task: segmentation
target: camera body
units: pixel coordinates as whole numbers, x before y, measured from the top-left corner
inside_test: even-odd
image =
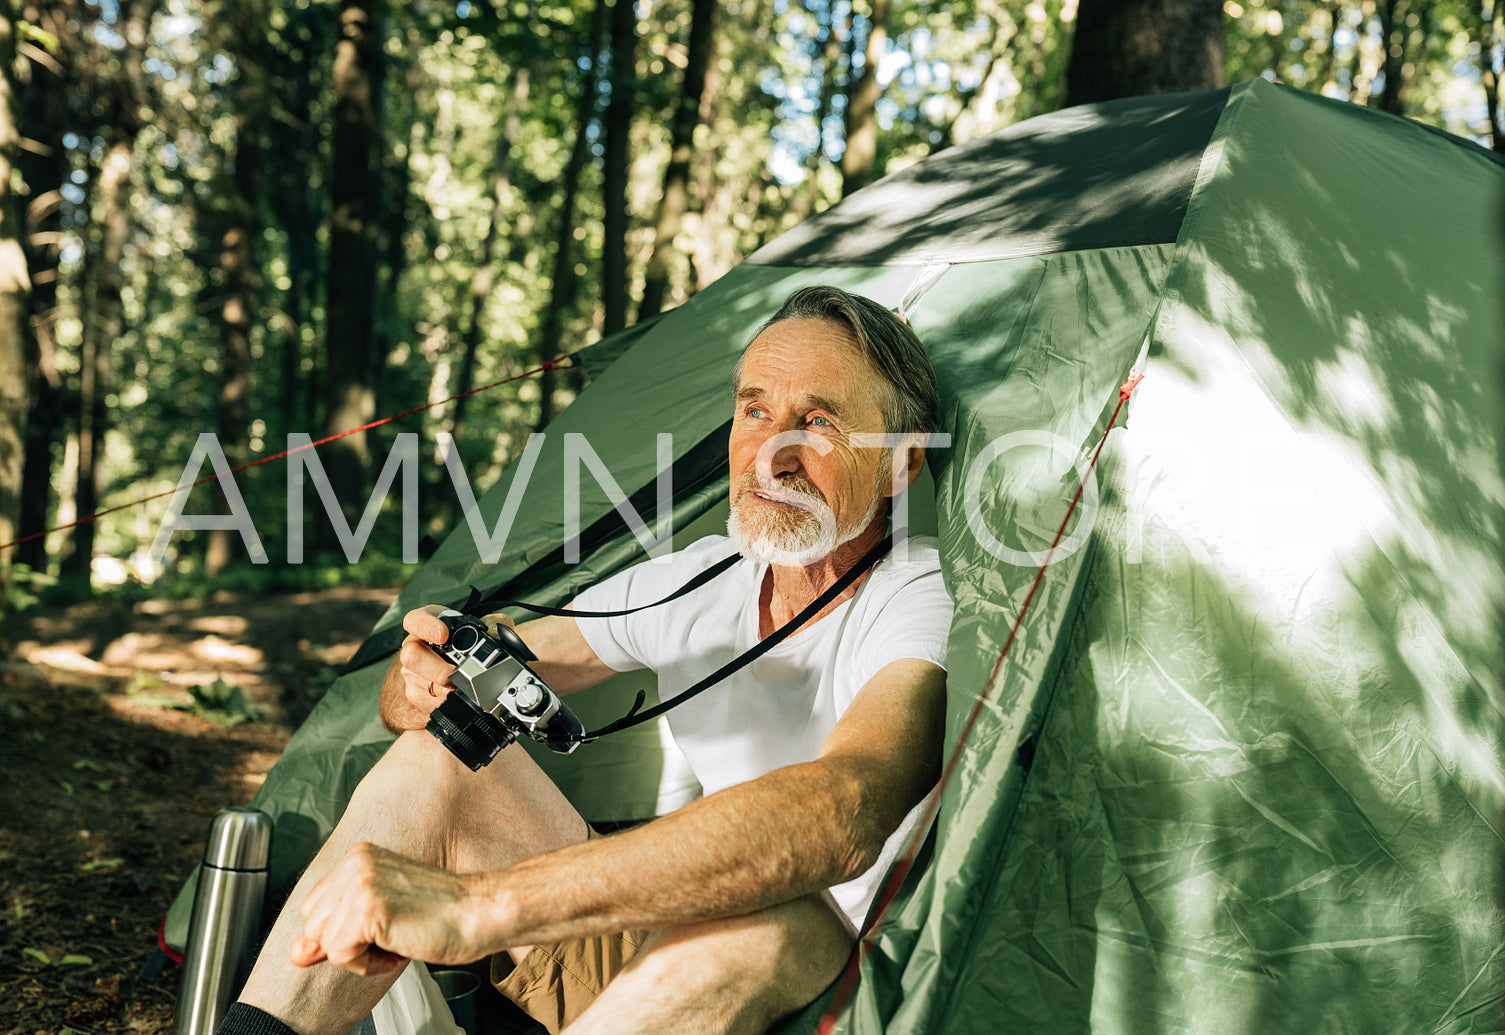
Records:
[[[479,619],[447,609],[438,616],[449,631],[444,644],[427,644],[434,653],[457,667],[448,680],[457,688],[431,713],[426,729],[473,771],[489,763],[502,748],[524,735],[564,755],[576,750],[584,733],[584,726],[562,700],[526,663],[537,659],[512,629],[504,626],[491,630]]]

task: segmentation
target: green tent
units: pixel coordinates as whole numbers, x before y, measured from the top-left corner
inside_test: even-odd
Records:
[[[479,503],[486,531],[512,498],[517,517],[495,563],[461,527],[417,575],[293,742],[254,802],[277,818],[274,882],[291,879],[389,739],[373,718],[376,688],[402,612],[422,602],[459,602],[472,585],[550,604],[644,553],[619,501],[686,541],[722,521],[728,372],[748,332],[797,286],[834,282],[901,309],[934,355],[951,447],[932,452],[933,483],[913,493],[911,524],[936,529],[957,610],[949,658],[950,749],[981,695],[986,697],[920,859],[878,931],[837,1029],[855,1032],[1493,1032],[1505,1030],[1505,773],[1499,640],[1505,633],[1505,403],[1505,164],[1481,148],[1400,119],[1255,81],[1220,92],[1129,100],[1059,111],[948,151],[869,187],[776,241],[679,309],[582,354],[595,380],[548,430],[532,466],[519,462]],[[694,795],[694,785],[652,726],[545,763],[589,820],[640,819]],[[622,712],[643,677],[627,677],[577,700],[588,727]],[[1021,620],[1021,607],[1084,471],[1083,504]],[[583,440],[616,483],[608,492],[580,459]],[[784,1026],[812,1032],[835,993]],[[1130,370],[1144,379],[1103,440]],[[565,513],[561,484],[580,477],[579,518]],[[183,939],[187,892],[171,914],[168,939]],[[991,686],[987,678],[1016,619],[1019,633]],[[672,474],[672,500],[658,494],[662,469]],[[578,525],[579,564],[563,546]]]

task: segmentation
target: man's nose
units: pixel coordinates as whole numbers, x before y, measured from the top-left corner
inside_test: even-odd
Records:
[[[760,443],[759,454],[760,458],[767,458],[771,474],[777,476],[801,471],[803,467],[803,458],[807,447],[797,427],[777,426]]]
[[[802,465],[801,461],[802,447],[794,444],[786,444],[773,451],[773,457],[770,465],[772,473],[776,476],[799,471]]]

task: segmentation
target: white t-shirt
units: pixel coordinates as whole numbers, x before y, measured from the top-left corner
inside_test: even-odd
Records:
[[[885,557],[862,582],[853,597],[723,681],[666,713],[675,740],[708,795],[781,767],[815,760],[825,738],[860,690],[885,664],[912,657],[943,667],[953,605],[943,586],[934,538],[914,538],[907,543],[907,560]],[[668,700],[759,642],[759,593],[767,566],[746,558],[681,599],[622,618],[577,620],[583,636],[602,662],[618,672],[646,668],[658,673],[660,699]],[[614,611],[660,600],[734,550],[726,536],[709,536],[664,560],[639,564],[579,594],[573,606],[578,610]],[[843,910],[859,929],[882,877],[918,819],[918,806],[888,840],[878,862],[858,879],[830,889]]]

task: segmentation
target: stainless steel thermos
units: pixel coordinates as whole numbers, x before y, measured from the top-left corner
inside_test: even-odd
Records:
[[[247,807],[231,807],[220,811],[213,820],[198,882],[175,1015],[175,1035],[213,1035],[248,973],[259,941],[273,821],[266,813]]]

